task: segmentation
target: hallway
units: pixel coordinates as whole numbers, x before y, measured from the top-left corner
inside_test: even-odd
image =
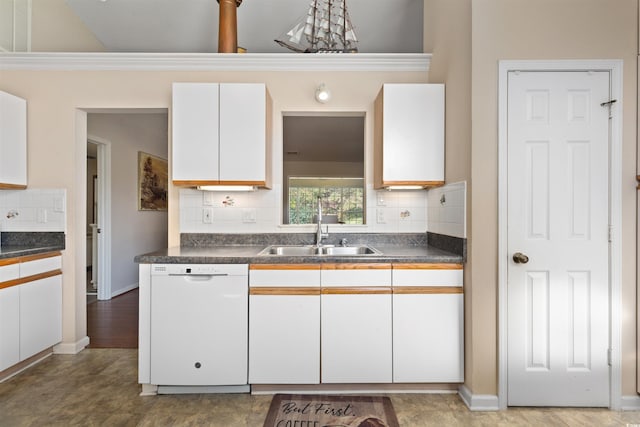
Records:
[[[136,349],[138,346],[138,297],[139,293],[138,289],[135,289],[109,300],[101,301],[97,301],[87,305],[87,334],[91,340],[88,348],[123,348]]]

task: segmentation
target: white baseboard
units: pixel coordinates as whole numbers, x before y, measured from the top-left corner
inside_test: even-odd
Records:
[[[158,387],[157,385],[147,384],[141,384],[141,391],[140,396],[153,396],[157,395]]]
[[[126,287],[113,292],[111,296],[112,298],[130,291],[139,287],[139,283],[135,283]]]
[[[640,411],[640,396],[636,395],[632,395],[628,396],[621,396],[621,405],[620,409],[623,411]]]
[[[89,345],[90,341],[89,337],[86,336],[74,343],[62,343],[58,344],[53,347],[53,354],[76,354],[85,349],[85,347]]]
[[[461,385],[458,392],[460,396],[463,401],[471,411],[499,411],[499,403],[497,395],[474,395],[465,385]]]

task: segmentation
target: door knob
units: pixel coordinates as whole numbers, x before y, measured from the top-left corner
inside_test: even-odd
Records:
[[[512,257],[514,262],[520,264],[524,264],[528,263],[529,259],[529,257],[523,253],[517,252]]]

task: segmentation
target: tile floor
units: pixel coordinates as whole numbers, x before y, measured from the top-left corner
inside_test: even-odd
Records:
[[[140,397],[137,379],[137,349],[87,349],[76,355],[54,355],[14,377],[0,384],[0,427],[27,426],[185,426],[262,427],[272,396],[243,394],[237,395],[181,395]],[[456,395],[420,394],[395,394],[391,397],[401,427],[437,426],[629,426],[640,425],[640,412],[617,412],[604,409],[543,409],[515,408],[499,412],[470,412]]]

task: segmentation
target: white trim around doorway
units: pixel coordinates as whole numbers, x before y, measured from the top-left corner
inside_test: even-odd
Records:
[[[498,202],[499,235],[498,258],[498,403],[499,409],[507,409],[507,269],[508,265],[507,238],[507,93],[508,73],[512,71],[606,71],[610,72],[611,98],[617,100],[613,107],[613,115],[610,132],[610,214],[611,237],[610,264],[610,338],[611,358],[610,381],[610,409],[617,410],[622,409],[621,380],[621,312],[622,308],[621,295],[621,286],[622,258],[621,254],[622,232],[622,200],[621,196],[622,174],[622,78],[623,60],[505,60],[499,62],[498,116],[498,187],[499,191]]]

